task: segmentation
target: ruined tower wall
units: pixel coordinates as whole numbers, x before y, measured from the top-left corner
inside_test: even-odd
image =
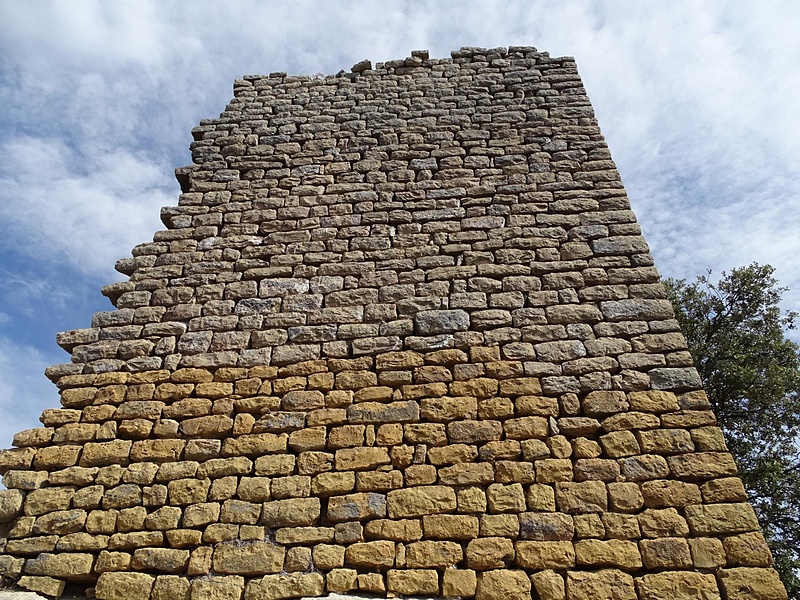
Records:
[[[0,492],[0,517],[7,523],[0,572],[28,588],[57,595],[66,581],[94,587],[98,599],[190,598],[277,599],[342,592],[521,599],[781,598],[786,597],[715,419],[572,60],[514,46],[508,49],[463,49],[437,61],[418,51],[409,58],[320,79],[276,73],[239,79],[224,114],[193,129],[192,166],[176,171],[183,190],[177,206],[163,209],[164,229],[116,265],[130,280],[103,288],[118,309],[94,315],[92,327],[58,334],[73,362],[48,369],[64,407],[43,412],[41,428],[21,432],[0,459],[8,491]]]

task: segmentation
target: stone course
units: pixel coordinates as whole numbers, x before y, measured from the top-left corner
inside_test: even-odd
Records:
[[[554,58],[527,46],[494,49],[462,48],[447,59],[430,59],[426,51],[376,65],[362,60],[351,71],[320,79],[276,73],[236,80],[233,99],[219,118],[193,128],[192,165],[175,171],[182,190],[177,206],[162,209],[164,229],[115,265],[129,280],[102,288],[117,309],[95,314],[89,328],[60,333],[56,339],[73,360],[46,370],[60,391],[62,408],[43,411],[41,428],[20,432],[0,458],[6,491],[0,492],[0,575],[31,591],[58,597],[66,584],[90,587],[98,599],[184,599],[279,600],[337,593],[557,600],[696,598],[787,598],[712,412],[572,59]]]

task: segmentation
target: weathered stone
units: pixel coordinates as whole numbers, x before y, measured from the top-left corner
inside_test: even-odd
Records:
[[[328,502],[327,518],[333,522],[337,522],[353,520],[361,520],[386,517],[386,496],[382,494],[372,493],[358,493],[349,495],[333,497]]]
[[[657,539],[651,539],[641,540],[640,545],[640,549],[644,566],[648,569],[662,569],[669,568],[682,569],[691,568],[692,564],[692,560],[688,543],[684,538],[659,538]]]
[[[636,586],[641,600],[691,600],[695,599],[710,600],[719,600],[720,596],[714,575],[682,571],[669,571],[661,573],[648,574],[636,580]]]
[[[26,575],[45,576],[61,579],[79,581],[90,579],[94,562],[94,555],[82,553],[70,553],[56,554],[42,553],[26,562],[25,569]]]
[[[723,543],[729,566],[754,567],[768,567],[772,565],[772,557],[763,535],[759,532],[753,532],[725,538]]]
[[[520,535],[521,539],[548,541],[566,541],[572,539],[574,532],[574,525],[572,517],[566,514],[561,513],[533,512],[520,513]]]
[[[594,572],[568,571],[566,581],[567,599],[572,600],[637,600],[637,595],[634,586],[634,580],[630,575],[615,569],[602,569]]]
[[[156,578],[151,575],[140,573],[107,572],[101,574],[97,581],[95,592],[96,597],[102,600],[148,600]]]
[[[163,575],[157,577],[151,593],[151,600],[189,600],[191,583],[187,578],[173,575]]]
[[[298,527],[314,525],[320,516],[321,506],[319,498],[293,498],[289,499],[264,502],[261,519],[263,523],[271,528],[284,527]]]
[[[445,513],[453,511],[456,507],[456,497],[453,488],[444,486],[421,486],[419,487],[390,491],[387,495],[387,505],[389,517],[393,519],[401,518],[418,517],[425,515]]]
[[[591,512],[604,512],[608,506],[606,485],[602,482],[598,481],[587,481],[578,483],[566,482],[556,483],[556,501],[560,510],[567,513],[573,514]]]
[[[410,568],[418,568],[451,567],[462,561],[463,556],[463,552],[460,544],[450,541],[421,541],[406,545],[406,566]]]
[[[484,572],[479,575],[475,600],[493,600],[499,598],[506,598],[510,600],[530,600],[531,581],[524,571],[499,569]]]
[[[185,571],[189,561],[189,551],[185,550],[162,548],[141,548],[135,550],[131,564],[136,570],[154,570],[166,573],[180,573]]]
[[[353,544],[347,547],[345,554],[345,564],[351,566],[375,569],[394,567],[395,553],[395,543],[388,541],[374,541]]]
[[[475,594],[477,587],[477,577],[475,571],[468,569],[446,569],[442,577],[442,594],[447,597],[457,597],[455,596],[469,597]]]
[[[528,569],[536,570],[555,569],[567,569],[575,566],[576,556],[572,541],[519,541],[515,543],[516,555],[515,561],[518,566]]]
[[[396,570],[392,569],[387,572],[387,590],[395,594],[422,595],[437,595],[439,592],[439,585],[438,574],[436,570],[426,569],[418,569]]]
[[[727,600],[742,600],[754,598],[761,600],[787,600],[788,596],[777,572],[773,569],[739,567],[741,568],[723,569],[719,570],[719,580],[721,590]]]
[[[508,563],[514,559],[515,553],[514,546],[511,540],[503,537],[482,537],[469,542],[466,549],[466,563],[469,568],[481,571],[505,567]]]
[[[759,528],[757,519],[751,506],[747,504],[712,504],[710,505],[692,505],[685,508],[686,519],[693,534],[698,536],[742,533],[750,531],[757,531]]]
[[[21,492],[15,489],[0,490],[0,522],[7,522],[12,520],[19,516],[22,512],[23,496]]]
[[[278,573],[283,570],[285,551],[282,547],[263,541],[253,541],[247,542],[234,541],[218,544],[215,549],[213,557],[213,570],[218,573],[251,576]]]
[[[580,540],[575,543],[576,562],[581,565],[587,565],[593,567],[615,567],[632,571],[642,567],[642,559],[636,542],[621,540]]]
[[[239,576],[225,576],[211,575],[213,576],[199,577],[193,580],[191,586],[191,600],[199,600],[203,599],[216,600],[239,600],[245,587],[245,582],[243,578]]]

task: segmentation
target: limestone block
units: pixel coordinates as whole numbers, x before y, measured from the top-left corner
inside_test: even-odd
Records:
[[[443,574],[442,579],[442,595],[449,597],[470,597],[475,594],[477,586],[477,577],[475,571],[468,569],[446,569]]]
[[[101,574],[95,587],[95,596],[101,600],[148,600],[155,581],[155,577],[142,573],[105,572]]]
[[[168,482],[168,486],[169,504],[178,506],[202,503],[206,501],[211,482],[207,479],[198,480],[196,479],[181,479]]]
[[[565,583],[563,577],[554,571],[550,570],[544,570],[531,575],[531,580],[534,588],[540,600],[566,600]]]
[[[737,469],[732,457],[728,452],[697,452],[695,453],[672,456],[667,459],[669,467],[675,477],[686,480],[703,480],[736,475]]]
[[[148,529],[154,529],[164,531],[177,528],[181,517],[181,509],[175,506],[164,506],[154,511],[147,516],[144,521],[144,527]]]
[[[55,548],[58,541],[59,537],[55,535],[49,536],[40,536],[9,540],[6,544],[5,551],[12,554],[25,555],[37,555],[44,552],[52,552]]]
[[[604,512],[608,507],[608,497],[605,483],[599,481],[586,481],[582,482],[560,482],[556,484],[556,500],[560,511],[572,514],[595,512]]]
[[[247,542],[233,541],[219,544],[215,548],[213,558],[213,568],[217,573],[253,576],[282,572],[285,554],[284,548],[264,541],[253,541]]]
[[[86,510],[74,509],[65,511],[55,511],[42,516],[38,517],[33,527],[33,533],[38,534],[53,534],[64,535],[77,532],[83,529],[87,516]]]
[[[358,572],[353,569],[338,568],[331,571],[325,576],[326,584],[326,590],[329,592],[342,593],[357,589],[357,584]]]
[[[637,511],[644,505],[644,499],[641,491],[639,485],[631,482],[627,483],[621,482],[616,483],[610,483],[607,485],[609,505],[610,509],[615,512],[632,513]]]
[[[750,504],[736,503],[729,504],[692,505],[685,508],[686,519],[693,534],[697,536],[709,535],[713,536],[723,534],[733,534],[759,530],[758,521]]]
[[[173,575],[162,575],[157,577],[151,593],[151,600],[189,600],[191,584],[187,578]]]
[[[81,553],[49,554],[43,553],[34,558],[26,560],[25,573],[29,575],[40,576],[45,576],[73,581],[82,581],[90,578],[95,557],[91,554]]]
[[[441,568],[454,566],[463,559],[463,552],[460,544],[449,541],[421,541],[408,544],[406,547],[406,566],[409,568],[430,568],[439,567]]]
[[[23,495],[18,489],[7,489],[0,491],[0,522],[5,523],[17,518],[22,513]]]
[[[312,548],[312,559],[316,568],[323,570],[329,570],[343,566],[345,558],[345,549],[343,546],[327,544],[318,544]]]
[[[185,571],[189,561],[189,551],[169,548],[142,548],[135,550],[131,564],[136,570],[153,570],[165,573],[181,573]]]
[[[787,600],[788,595],[776,571],[770,568],[758,568],[738,567],[740,568],[724,569],[720,570],[718,577],[721,590],[727,600],[742,600],[756,598],[760,600]]]
[[[244,578],[237,576],[220,576],[215,575],[206,577],[200,577],[193,580],[191,586],[191,600],[240,600],[245,586]]]
[[[38,489],[29,493],[25,499],[24,504],[24,514],[31,516],[36,516],[43,515],[49,512],[68,509],[75,492],[73,487],[52,487]]]
[[[658,538],[656,539],[645,539],[640,542],[640,549],[642,556],[643,563],[647,569],[666,569],[670,568],[679,569],[691,568],[692,564],[692,558],[687,540],[683,538]]]
[[[622,431],[613,431],[600,437],[600,442],[606,455],[612,458],[619,458],[637,455],[641,452],[638,442],[635,436],[631,431],[624,430]]]
[[[705,503],[724,503],[743,502],[747,501],[747,493],[740,479],[735,477],[727,477],[709,481],[701,485],[700,492]]]
[[[119,533],[114,534],[110,537],[108,545],[109,550],[127,550],[142,547],[155,547],[163,545],[163,532],[141,532]]]
[[[573,479],[573,464],[571,460],[567,459],[544,459],[536,462],[536,481],[541,484],[570,481]]]
[[[489,421],[479,420],[477,421],[467,420],[449,422],[447,428],[448,438],[451,443],[477,444],[501,439],[503,432],[503,427],[500,422],[488,420]]]
[[[420,521],[415,519],[391,520],[387,519],[377,519],[367,523],[365,527],[365,532],[368,539],[381,539],[402,542],[411,542],[420,540],[423,535],[423,530]]]
[[[637,595],[635,590],[633,577],[623,572],[615,569],[602,569],[592,572],[571,571],[567,573],[566,586],[568,600],[637,600]]]
[[[658,429],[638,431],[636,435],[639,441],[642,452],[647,453],[667,455],[686,453],[695,450],[689,431],[684,429]],[[694,467],[687,462],[684,456],[668,458],[668,463],[674,473],[692,471]]]
[[[464,515],[424,515],[422,521],[422,526],[424,531],[425,537],[430,539],[451,540],[470,540],[478,537],[479,529],[479,522],[477,517]],[[513,517],[517,527],[519,527],[517,518]]]
[[[702,501],[700,490],[696,484],[679,481],[665,480],[655,480],[641,483],[641,490],[645,505],[649,508],[681,507],[693,504],[700,504]]]
[[[729,537],[722,540],[727,558],[727,564],[731,566],[754,567],[767,567],[772,565],[772,558],[771,553],[761,532],[758,531]]]
[[[351,405],[347,407],[347,418],[350,423],[379,424],[390,422],[391,423],[405,423],[418,421],[420,416],[420,407],[418,403],[414,401],[398,401],[389,403],[367,402]]]
[[[91,442],[84,445],[80,460],[80,466],[87,467],[100,467],[110,465],[127,465],[133,442],[125,440],[114,440],[107,442]]]
[[[456,495],[452,487],[444,486],[421,486],[412,488],[393,490],[387,494],[387,505],[389,517],[393,519],[420,517],[424,515],[447,513],[456,510]]]
[[[481,537],[504,537],[514,540],[518,538],[520,533],[520,527],[519,516],[516,514],[505,514],[491,515],[485,514],[480,516],[480,533]]]
[[[646,391],[636,391],[628,393],[628,399],[631,410],[654,413],[661,413],[665,412],[676,411],[680,409],[677,397],[673,392],[658,390],[648,390]]]
[[[499,537],[483,537],[471,540],[468,544],[465,551],[467,568],[482,571],[493,569],[503,568],[514,559],[515,554],[514,545],[510,539]]]
[[[493,482],[495,478],[493,465],[487,461],[483,463],[461,463],[446,467],[440,468],[438,472],[440,483],[448,485],[485,485]]]
[[[61,596],[65,587],[65,582],[49,577],[42,577],[22,576],[17,582],[18,586],[31,592],[35,592],[46,595],[57,597]]]
[[[642,455],[619,459],[622,474],[627,479],[631,481],[642,481],[666,478],[669,473],[669,468],[666,460],[662,456],[650,454],[651,455]]]
[[[383,576],[379,573],[364,573],[358,575],[357,580],[358,584],[358,588],[361,592],[375,594],[383,594],[386,592],[386,588]]]
[[[522,485],[517,483],[507,485],[499,484],[493,484],[488,487],[487,492],[487,499],[490,512],[495,513],[518,513],[526,511],[526,503],[524,491]]]
[[[386,587],[388,591],[396,594],[411,595],[439,595],[439,582],[437,570],[427,569],[408,569],[398,570],[392,569],[387,572]]]
[[[373,541],[353,544],[347,547],[345,554],[345,564],[349,566],[376,569],[394,567],[395,553],[395,546],[394,542],[386,541]]]
[[[272,528],[313,526],[320,517],[321,506],[319,498],[294,498],[285,500],[277,500],[264,503],[261,520],[264,524]]]
[[[478,578],[475,600],[495,600],[499,598],[505,598],[509,600],[530,600],[531,583],[527,574],[523,571],[498,569],[481,573]]]
[[[689,528],[684,518],[673,508],[668,508],[664,509],[648,509],[638,515],[640,525],[643,536],[651,538],[668,537],[686,537],[689,533]]]
[[[572,539],[575,530],[573,519],[570,515],[562,513],[534,512],[526,512],[520,514],[520,538],[527,540],[554,541],[567,541]]]
[[[386,517],[386,497],[384,494],[372,493],[357,493],[344,496],[336,496],[331,498],[328,502],[328,507],[327,518],[333,522],[339,522],[351,520],[361,520]]]
[[[679,571],[667,571],[662,573],[648,574],[636,580],[636,586],[641,600],[719,600],[720,596],[715,577],[711,574],[704,574],[695,572]]]
[[[20,576],[26,559],[20,558],[16,558],[6,554],[1,556],[0,557],[0,575],[11,578],[15,578]]]
[[[642,567],[642,559],[637,544],[631,541],[623,540],[603,540],[587,539],[576,541],[575,546],[576,560],[577,564],[595,567],[614,567],[632,571]]]
[[[342,471],[375,470],[377,466],[390,464],[391,460],[385,447],[362,447],[360,448],[345,448],[336,451],[335,458],[335,465],[337,470]]]

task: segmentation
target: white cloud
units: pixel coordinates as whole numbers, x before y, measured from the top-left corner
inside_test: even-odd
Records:
[[[128,256],[133,245],[149,240],[159,225],[158,215],[160,206],[174,203],[174,196],[167,191],[164,184],[170,177],[169,171],[145,157],[135,155],[124,149],[88,155],[84,164],[62,140],[22,137],[6,141],[0,148],[0,152],[9,158],[0,166],[0,185],[10,201],[0,204],[0,213],[7,238],[4,243],[11,243],[17,251],[51,261],[69,261],[75,269],[88,273],[110,272],[116,259]]]

